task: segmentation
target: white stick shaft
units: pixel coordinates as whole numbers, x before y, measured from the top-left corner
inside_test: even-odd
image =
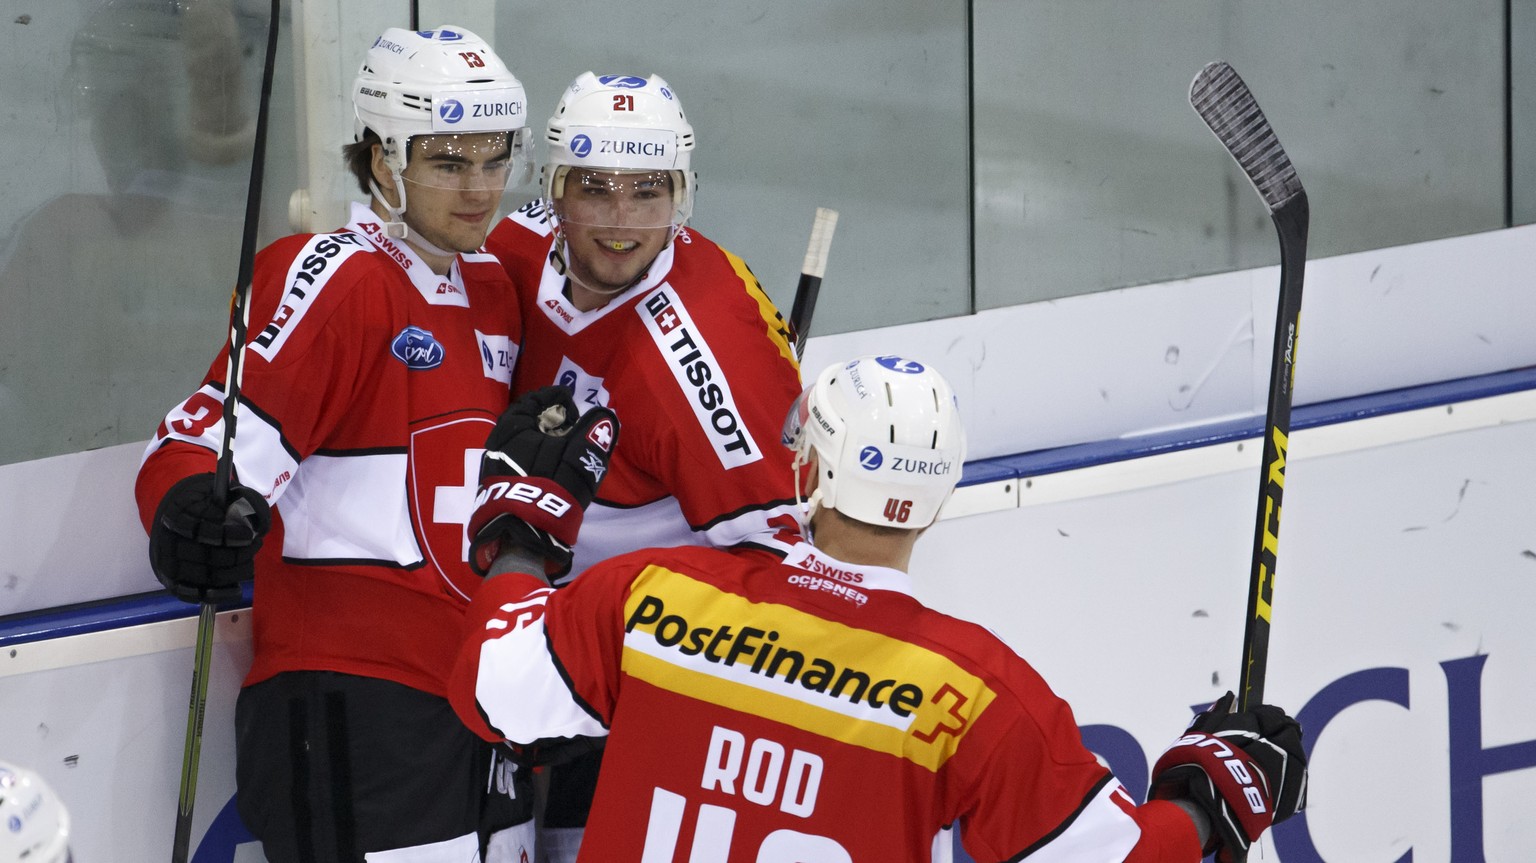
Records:
[[[819,279],[824,276],[829,250],[838,219],[838,211],[818,206],[815,213],[812,230],[802,270],[803,273]]]

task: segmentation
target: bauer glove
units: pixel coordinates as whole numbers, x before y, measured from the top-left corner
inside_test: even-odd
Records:
[[[1262,705],[1232,714],[1235,697],[1230,691],[1194,719],[1187,732],[1163,753],[1153,768],[1150,799],[1186,799],[1201,808],[1211,820],[1212,832],[1203,853],[1217,852],[1218,863],[1239,863],[1245,859],[1251,843],[1273,824],[1280,823],[1305,807],[1307,782],[1307,762],[1299,723],[1276,706]]]
[[[189,603],[230,602],[240,597],[239,583],[254,577],[254,558],[272,524],[269,505],[255,490],[233,483],[222,500],[214,498],[214,473],[188,475],[170,488],[159,503],[150,530],[150,558],[153,571],[163,586],[174,596]]]
[[[584,514],[605,474],[620,430],[615,412],[599,405],[578,416],[569,387],[548,386],[523,395],[505,411],[490,434],[481,463],[479,492],[467,532],[471,540],[470,563],[477,573],[485,575],[504,547],[521,547],[546,561],[546,574],[555,578],[570,570],[574,546]]]

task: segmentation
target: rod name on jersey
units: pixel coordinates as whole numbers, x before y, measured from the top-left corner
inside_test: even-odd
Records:
[[[272,360],[309,308],[323,286],[349,256],[363,249],[355,233],[343,232],[334,234],[320,234],[313,236],[295,258],[287,274],[288,288],[271,320],[249,344],[250,349],[268,361]]]
[[[686,397],[705,435],[726,470],[759,461],[763,457],[755,441],[744,425],[728,384],[712,351],[686,309],[674,295],[669,285],[664,283],[656,288],[637,305],[636,309]]]

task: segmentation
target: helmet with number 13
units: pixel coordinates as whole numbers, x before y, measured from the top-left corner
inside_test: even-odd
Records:
[[[345,149],[350,168],[384,220],[390,236],[404,239],[432,264],[481,247],[505,191],[532,178],[532,142],[527,133],[525,89],[483,39],[463,28],[447,26],[418,32],[394,28],[385,31],[367,52],[352,87],[356,142]]]

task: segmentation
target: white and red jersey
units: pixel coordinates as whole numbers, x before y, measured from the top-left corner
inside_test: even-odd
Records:
[[[525,574],[492,578],[470,606],[469,635],[451,680],[450,699],[465,722],[484,738],[526,744],[558,737],[609,735],[580,859],[607,861],[928,861],[941,827],[959,821],[966,850],[980,863],[1010,860],[1196,863],[1201,855],[1193,822],[1177,805],[1160,801],[1136,807],[1120,784],[1084,746],[1070,709],[1026,662],[983,628],[927,609],[911,595],[908,576],[894,569],[846,564],[802,542],[783,560],[757,550],[650,549],[599,564],[558,592]]]
[[[566,279],[551,262],[553,232],[544,202],[534,201],[511,214],[492,231],[485,248],[500,258],[520,294],[523,349],[513,378],[515,395],[551,384],[569,385],[582,408],[599,403],[615,410],[622,424],[618,447],[598,499],[587,511],[572,570],[573,577],[594,562],[645,546],[690,544],[726,547],[747,543],[787,550],[783,537],[798,534],[790,454],[779,442],[784,418],[800,390],[799,371],[784,320],[742,260],[686,228],[663,250],[638,283],[597,310],[579,311],[564,294]]]
[[[515,294],[497,260],[483,253],[458,256],[448,276],[435,275],[406,244],[386,236],[374,212],[354,204],[350,224],[337,233],[291,236],[275,242],[256,256],[233,460],[239,483],[259,491],[274,507],[274,526],[257,559],[254,605],[254,659],[247,685],[288,670],[328,670],[392,680],[439,696],[457,648],[469,595],[482,583],[468,565],[465,527],[474,506],[480,456],[490,429],[508,404],[511,372],[517,356]],[[187,475],[213,471],[223,431],[221,411],[226,359],[215,359],[200,389],[165,418],[145,455],[135,491],[147,527],[166,489]]]

